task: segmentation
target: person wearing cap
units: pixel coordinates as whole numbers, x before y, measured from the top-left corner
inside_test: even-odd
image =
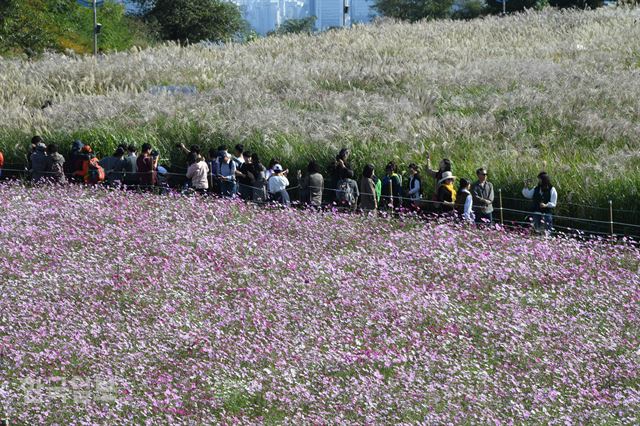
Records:
[[[58,153],[58,149],[57,145],[53,144],[49,144],[47,147],[47,179],[57,184],[62,184],[66,183],[66,178],[64,173],[64,169],[65,159],[62,155]]]
[[[493,220],[492,214],[493,212],[494,191],[492,183],[487,180],[488,173],[486,169],[481,167],[476,170],[477,180],[472,186],[471,191],[473,198],[473,203],[476,223],[484,223],[491,224]]]
[[[474,215],[472,210],[473,206],[473,197],[470,191],[471,185],[470,181],[464,178],[460,178],[459,188],[456,194],[455,208],[457,213],[461,219],[465,222],[469,223],[474,221]]]
[[[275,164],[272,169],[273,173],[268,180],[268,191],[272,199],[286,206],[290,205],[290,199],[286,190],[289,185],[289,182],[286,176],[284,176],[284,172],[283,167],[279,164]]]
[[[116,182],[121,182],[123,179],[123,173],[122,173],[125,169],[126,163],[124,159],[125,151],[122,147],[118,147],[115,151],[113,155],[106,157],[99,161],[100,166],[104,169],[106,176],[106,180],[107,184],[112,185],[116,184]]]
[[[224,145],[219,145],[216,149],[210,148],[209,153],[210,171],[212,175],[214,181],[218,181],[217,177],[219,173],[220,168],[220,164],[221,164],[225,155],[227,155],[227,147]]]
[[[265,172],[265,178],[268,182],[268,180],[274,173],[273,167],[277,164],[280,164],[280,160],[275,158],[272,158],[269,163],[266,171]],[[286,171],[284,173],[286,176]]]
[[[530,181],[528,180],[525,181],[525,186],[522,191],[522,195],[526,198],[532,200],[531,211],[533,214],[533,225],[536,232],[543,232],[548,236],[553,228],[553,215],[557,202],[558,195],[556,189],[552,184],[549,175],[544,171],[538,174],[538,185],[533,188],[528,188]]]
[[[223,151],[222,156],[217,166],[218,168],[216,177],[220,185],[221,195],[225,197],[230,197],[234,196],[236,188],[236,164],[232,161],[231,156],[227,151]]]
[[[454,211],[457,193],[453,185],[456,178],[451,171],[444,171],[441,178],[438,182],[437,199],[440,204],[440,212],[445,213],[449,213]]]
[[[32,182],[36,184],[42,181],[47,175],[47,164],[46,145],[42,142],[38,142],[35,148],[35,152],[31,156],[31,168]]]

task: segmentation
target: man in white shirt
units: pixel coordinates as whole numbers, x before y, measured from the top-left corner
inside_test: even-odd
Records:
[[[291,203],[286,189],[289,185],[289,181],[284,175],[284,170],[280,164],[275,164],[273,167],[273,174],[268,180],[268,191],[273,199],[278,202],[282,204],[287,206]]]

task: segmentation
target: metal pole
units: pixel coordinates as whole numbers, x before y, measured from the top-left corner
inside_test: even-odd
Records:
[[[612,200],[609,200],[609,204],[610,222],[610,229],[611,235],[613,238],[614,234],[614,226],[613,215],[612,204]]]
[[[498,190],[499,194],[500,212],[500,216],[501,226],[504,226],[503,207],[502,194],[502,190],[500,189]]]
[[[98,48],[98,44],[97,23],[97,0],[93,0],[93,14],[94,20],[93,24],[94,46],[93,45],[94,56],[97,56]]]
[[[506,15],[506,0],[502,0],[502,10],[503,8],[502,13],[504,15]]]
[[[346,24],[346,18],[345,14],[346,4],[347,0],[343,0],[343,2],[342,7],[343,5],[342,14],[342,27],[344,28]]]

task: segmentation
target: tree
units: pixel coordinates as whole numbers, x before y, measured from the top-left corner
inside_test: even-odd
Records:
[[[589,8],[594,9],[603,6],[604,2],[603,0],[542,0],[508,0],[506,3],[506,12],[512,12],[521,11],[525,9],[539,9],[541,4],[543,5],[546,3],[552,7],[563,8],[576,8],[580,9]],[[502,12],[502,3],[495,0],[489,0],[488,5],[491,13],[497,14]]]
[[[145,17],[156,24],[160,38],[167,40],[174,40],[186,43],[206,40],[213,41],[228,41],[243,28],[244,23],[237,5],[220,0],[156,0],[152,2],[145,0],[143,2],[147,10]]]
[[[38,54],[45,50],[63,51],[72,50],[78,53],[91,53],[93,49],[93,12],[90,8],[82,7],[74,0],[0,0],[0,53],[7,54],[25,53],[29,55]],[[100,49],[106,51],[128,49],[132,44],[144,45],[149,43],[146,28],[132,17],[126,16],[124,6],[112,0],[106,0],[99,10],[98,15],[103,27],[99,40]]]
[[[394,18],[413,22],[423,19],[431,19],[446,18],[450,17],[452,7],[454,0],[375,0],[374,8],[383,15]]]
[[[316,16],[305,17],[307,18],[297,19],[290,19],[286,20],[276,29],[275,34],[299,34],[301,33],[310,34],[313,32],[316,20]]]
[[[463,20],[476,18],[484,14],[484,13],[487,8],[487,3],[483,0],[455,0],[454,4],[452,7],[452,19],[463,19]]]
[[[604,5],[604,0],[549,0],[549,4],[554,7],[563,8],[574,8],[583,9],[587,8],[594,9],[600,7]]]
[[[44,11],[47,5],[41,0],[6,0],[0,2],[0,51],[4,52],[25,53],[29,55],[37,54],[54,45],[54,41],[51,35],[47,30],[48,23]]]

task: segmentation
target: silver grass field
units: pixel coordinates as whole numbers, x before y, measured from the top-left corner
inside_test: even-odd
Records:
[[[311,157],[327,163],[343,145],[353,148],[356,167],[373,162],[380,174],[386,161],[395,160],[405,167],[410,161],[424,164],[427,150],[434,158],[451,157],[456,175],[470,178],[478,166],[488,167],[493,181],[506,195],[517,199],[522,180],[544,169],[552,175],[560,193],[561,213],[585,216],[596,215],[569,203],[605,207],[608,200],[637,216],[640,181],[640,9],[604,8],[594,11],[545,11],[467,21],[442,21],[413,24],[386,22],[312,36],[272,37],[241,45],[180,47],[176,44],[112,54],[97,59],[72,55],[49,54],[37,60],[0,59],[0,146],[10,164],[25,164],[29,138],[36,133],[67,147],[75,137],[93,145],[101,155],[109,155],[117,143],[153,143],[168,164],[180,165],[183,160],[173,147],[179,142],[209,146],[242,142],[267,160],[275,155],[291,168],[302,168]],[[171,93],[157,89],[165,85],[193,86],[195,93]],[[45,100],[53,100],[53,107],[40,109]]]

